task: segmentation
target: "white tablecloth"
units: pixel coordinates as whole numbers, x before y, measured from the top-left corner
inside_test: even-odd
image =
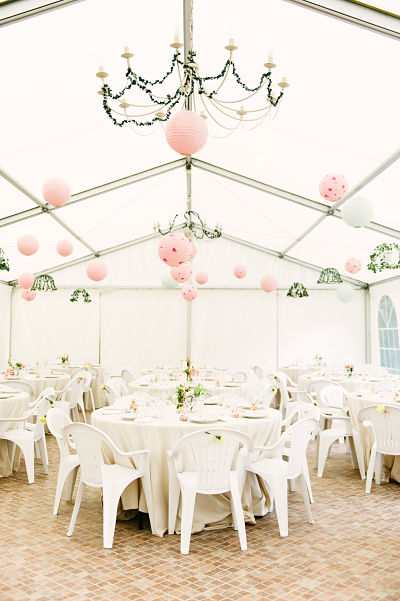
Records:
[[[61,390],[69,384],[70,378],[68,374],[50,374],[47,378],[44,374],[39,377],[36,377],[35,374],[22,374],[19,379],[23,382],[27,382],[34,390],[34,396],[36,400],[41,393],[41,392],[48,387],[53,387],[56,391]]]
[[[169,408],[165,418],[148,423],[139,423],[123,421],[120,416],[102,415],[101,409],[92,414],[92,424],[107,433],[122,451],[146,449],[150,451],[150,466],[154,511],[154,521],[155,531],[158,536],[163,536],[168,526],[168,472],[166,451],[173,449],[178,441],[186,434],[206,428],[206,425],[179,421],[175,408]],[[230,423],[218,423],[208,424],[210,428],[227,428],[236,429],[248,434],[256,445],[272,445],[279,439],[281,428],[281,413],[273,409],[269,409],[267,418],[259,419],[237,419]],[[193,524],[193,531],[199,531],[207,527],[220,527],[232,523],[229,497],[223,495],[197,495]],[[245,485],[242,500],[246,520],[254,520],[254,515],[264,515],[267,511],[265,499],[256,479],[248,478]],[[124,492],[122,496],[123,509],[137,509],[147,512],[145,501],[138,488],[137,483],[133,483]],[[180,528],[179,517],[176,526],[178,532]]]
[[[278,367],[277,371],[280,372],[285,373],[293,382],[297,384],[300,376],[304,373],[314,368],[314,366],[310,364],[311,365],[294,365]]]
[[[389,380],[386,378],[370,378],[367,376],[359,376],[355,375],[348,377],[349,376],[330,374],[317,374],[314,376],[300,376],[298,381],[299,389],[302,390],[307,390],[312,381],[318,380],[326,378],[327,381],[330,381],[343,387],[350,393],[363,391],[366,392],[373,392],[384,389],[388,384]]]
[[[155,397],[164,397],[172,399],[175,394],[176,389],[178,385],[178,381],[155,382],[151,382],[147,384],[140,380],[135,381],[137,382],[131,382],[128,386],[129,393],[134,395],[140,393],[148,394]],[[234,383],[226,385],[222,382],[218,387],[215,381],[209,381],[205,380],[201,382],[203,387],[207,389],[209,396],[219,396],[227,398],[232,397],[238,397],[248,399],[249,391],[249,385],[246,383]]]
[[[28,409],[29,401],[29,397],[27,393],[22,392],[17,394],[11,394],[6,398],[0,398],[0,418],[14,417],[18,417],[22,415],[24,411]],[[0,477],[5,477],[12,474],[12,468],[10,458],[11,443],[0,439]],[[9,422],[8,423],[0,422],[0,431],[3,429],[12,429],[16,426]],[[19,452],[16,451],[15,456],[13,469],[16,470],[19,464]],[[6,384],[0,386],[0,389],[6,390]],[[0,392],[0,397],[7,394],[6,392]]]
[[[364,451],[365,466],[368,467],[371,449],[373,442],[373,437],[371,428],[365,428],[357,419],[359,411],[365,407],[372,405],[388,405],[393,404],[400,407],[400,402],[393,399],[393,395],[363,394],[350,394],[348,405],[350,417],[353,429],[360,433],[360,437]],[[400,457],[389,456],[385,456],[382,478],[385,481],[392,479],[400,483]]]

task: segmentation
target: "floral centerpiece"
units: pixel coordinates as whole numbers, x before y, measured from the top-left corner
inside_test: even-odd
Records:
[[[61,364],[64,365],[68,364],[69,360],[69,355],[67,354],[65,354],[59,357],[61,361]]]
[[[313,358],[314,363],[318,366],[320,366],[322,364],[323,358],[321,355],[316,354]]]
[[[202,397],[205,397],[208,393],[207,389],[202,386],[200,382],[194,386],[189,384],[184,384],[180,383],[176,389],[176,404],[178,412],[183,409],[192,411],[196,401]]]
[[[184,371],[185,374],[188,381],[192,381],[194,377],[199,375],[199,371],[194,368],[192,363],[190,359],[186,359],[186,367]]]
[[[20,362],[16,362],[14,363],[13,364],[11,360],[8,360],[8,363],[9,367],[6,372],[5,376],[9,375],[11,376],[18,375],[21,370],[25,368],[24,364]]]
[[[348,377],[352,376],[352,375],[354,371],[354,365],[352,364],[346,364],[345,367]]]

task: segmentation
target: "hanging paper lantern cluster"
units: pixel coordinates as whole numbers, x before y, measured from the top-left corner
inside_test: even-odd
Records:
[[[247,268],[242,265],[236,265],[234,268],[233,272],[235,277],[238,279],[240,279],[244,278],[247,274]]]
[[[70,200],[71,196],[71,190],[69,184],[64,180],[60,178],[54,177],[56,178],[51,178],[44,183],[42,188],[42,192],[44,200],[49,204],[55,207],[62,207]]]
[[[268,293],[273,292],[277,287],[278,283],[276,277],[272,275],[268,275],[266,276],[265,276],[261,279],[260,284],[262,290]]]
[[[170,233],[163,237],[158,246],[158,254],[163,263],[171,267],[176,267],[190,261],[191,249],[188,239],[182,234],[174,232],[176,233]]]
[[[337,269],[333,268],[326,268],[321,271],[317,284],[327,284],[342,283],[342,279],[340,274]]]
[[[17,241],[17,247],[20,253],[26,256],[30,256],[36,253],[39,248],[39,242],[37,238],[33,235],[29,234],[26,234],[19,237]]]
[[[341,174],[335,173],[331,173],[324,176],[319,185],[319,190],[323,199],[332,202],[336,202],[342,199],[345,195],[348,188],[348,184],[346,178]]]
[[[342,285],[338,287],[336,291],[336,295],[338,299],[339,300],[344,303],[348,303],[349,302],[353,299],[354,295],[354,290],[349,284],[343,283]]]
[[[345,268],[349,273],[354,274],[358,273],[360,271],[361,267],[361,261],[358,259],[353,257],[348,259],[345,264]]]
[[[294,282],[290,288],[287,294],[288,297],[296,298],[300,298],[309,297],[308,291],[307,290],[303,284],[298,282]]]
[[[182,288],[182,296],[185,300],[190,302],[194,300],[195,300],[198,295],[198,291],[197,287],[191,284],[187,285]]]
[[[35,279],[33,274],[28,272],[24,272],[19,276],[18,281],[21,288],[28,290],[32,288]]]
[[[208,279],[208,274],[204,271],[199,271],[198,273],[197,271],[195,278],[196,282],[200,285],[204,285],[207,283]]]
[[[372,206],[369,200],[360,196],[358,197],[354,197],[348,200],[344,205],[341,214],[344,221],[350,226],[356,228],[363,227],[369,224],[372,218],[373,214]]]
[[[177,282],[184,283],[182,282],[187,282],[190,278],[192,274],[192,269],[189,263],[185,263],[181,265],[176,267],[172,267],[170,270],[170,274],[173,279]]]
[[[162,276],[161,282],[163,287],[167,289],[176,289],[178,285],[178,283],[173,279],[169,273],[167,273]]]
[[[101,281],[107,276],[108,270],[107,266],[104,262],[99,259],[93,259],[87,264],[86,271],[87,275],[91,280],[96,281]]]
[[[183,110],[170,117],[165,128],[165,134],[167,142],[172,149],[182,155],[187,156],[197,153],[206,144],[208,133],[207,124],[203,118],[193,111]]]

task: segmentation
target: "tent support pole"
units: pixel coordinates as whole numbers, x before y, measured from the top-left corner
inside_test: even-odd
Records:
[[[371,321],[370,298],[370,291],[369,287],[364,290],[365,308],[365,358],[367,364],[371,362]]]
[[[276,296],[276,366],[278,370],[279,364],[279,292],[277,289]]]
[[[101,343],[102,337],[102,326],[101,328],[102,322],[102,292],[100,289],[99,294],[99,299],[98,320],[98,362],[101,366],[102,360],[102,347]]]
[[[12,355],[12,339],[13,319],[13,304],[14,286],[11,291],[10,300],[10,309],[9,330],[9,338],[8,361],[11,361]]]

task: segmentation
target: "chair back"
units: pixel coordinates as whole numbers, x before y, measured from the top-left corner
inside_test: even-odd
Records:
[[[286,423],[290,425],[295,422],[308,418],[315,418],[319,422],[321,413],[320,408],[315,405],[311,402],[300,401],[288,406],[286,417]]]
[[[70,383],[69,388],[69,398],[73,403],[82,402],[83,398],[83,393],[87,388],[90,385],[91,377],[90,373],[86,371],[80,371],[80,373],[73,378]]]
[[[264,370],[259,366],[255,366],[254,368],[254,372],[259,379],[264,379],[265,375]]]
[[[29,396],[29,402],[33,402],[35,399],[35,394],[33,388],[29,383],[18,380],[4,380],[2,383],[8,387],[22,392],[26,392]]]
[[[245,371],[236,371],[231,374],[231,378],[235,378],[233,379],[237,382],[243,383],[247,381],[247,375]]]
[[[297,477],[302,471],[306,455],[307,447],[310,440],[317,432],[319,425],[318,420],[314,418],[306,418],[298,421],[289,427],[281,437],[283,453],[288,459],[287,472],[287,478],[291,479]]]
[[[377,451],[383,454],[396,455],[400,455],[400,406],[383,405],[374,405],[361,409],[358,414],[358,421],[366,425],[371,425],[373,432]]]
[[[124,368],[121,372],[121,377],[124,381],[127,386],[130,382],[134,382],[138,377],[136,373],[132,370],[128,368]]]
[[[63,427],[63,438],[68,445],[68,438],[71,436],[79,458],[81,469],[81,481],[90,486],[97,487],[101,487],[103,482],[102,475],[102,468],[104,461],[102,450],[102,446],[104,443],[110,446],[109,436],[93,426],[79,422],[74,422]]]
[[[46,421],[48,427],[51,433],[55,437],[61,456],[64,457],[69,456],[70,454],[69,446],[63,436],[63,428],[67,425],[72,423],[66,412],[59,408],[55,407],[49,410],[47,414]]]
[[[318,398],[319,393],[321,389],[326,387],[329,385],[335,385],[335,383],[326,378],[315,378],[310,381],[307,386],[307,392],[310,393],[315,393],[316,397]]]
[[[47,418],[47,414],[50,407],[49,400],[55,401],[56,396],[53,389],[54,394],[46,395],[42,393],[39,397],[33,409],[34,414],[37,416],[32,432],[33,432],[33,437],[35,441],[40,439],[44,433],[44,423],[41,419]]]
[[[124,396],[128,394],[128,390],[127,386],[122,378],[118,376],[119,377],[113,377],[109,379],[108,379],[106,383],[108,387],[112,389],[117,396]]]
[[[321,407],[340,407],[342,408],[346,406],[348,397],[348,392],[341,386],[334,384],[329,383],[323,387],[318,390],[317,399]]]
[[[185,456],[189,450],[193,454],[197,475],[197,490],[208,491],[230,489],[229,474],[236,466],[236,461],[241,448],[244,456],[253,451],[253,444],[250,438],[245,434],[235,430],[210,428],[206,430],[195,432],[183,437],[177,444],[172,454],[174,460],[177,473],[184,471],[184,464]]]

